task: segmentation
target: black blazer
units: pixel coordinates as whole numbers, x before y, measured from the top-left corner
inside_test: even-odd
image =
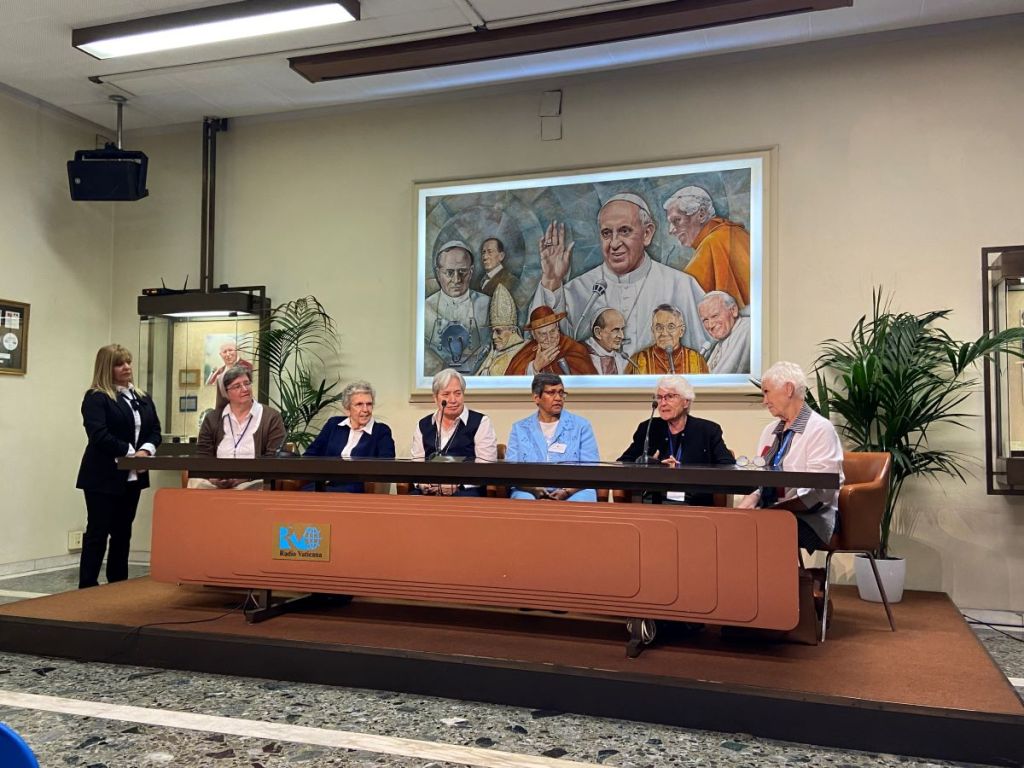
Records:
[[[337,416],[329,419],[313,442],[305,451],[303,456],[339,457],[347,444],[350,434],[350,427],[341,424],[345,417]],[[390,428],[382,422],[375,421],[372,433],[364,433],[350,455],[356,458],[396,458],[395,445]],[[364,484],[360,482],[339,482],[329,481],[326,485],[325,490],[336,492],[360,493],[364,491]]]
[[[672,442],[676,449],[681,464],[734,464],[735,460],[724,441],[721,427],[717,423],[688,415],[682,435],[682,444],[679,446],[679,436],[675,436]],[[667,423],[656,416],[651,422],[649,444],[650,454],[657,452],[659,461],[672,454]],[[644,420],[638,426],[633,436],[632,443],[619,458],[619,462],[631,462],[641,455],[648,421]],[[699,506],[710,506],[713,502],[713,494],[685,488],[688,503]]]
[[[132,408],[123,396],[113,400],[103,392],[90,391],[85,394],[81,408],[83,422],[88,439],[79,470],[76,487],[80,489],[119,495],[125,493],[129,470],[117,470],[115,459],[127,455],[130,444],[136,449],[147,442],[159,448],[161,441],[161,426],[152,399],[148,396],[138,398],[139,411],[141,421],[139,439],[135,443],[135,426]],[[138,488],[149,487],[148,473],[138,473]]]

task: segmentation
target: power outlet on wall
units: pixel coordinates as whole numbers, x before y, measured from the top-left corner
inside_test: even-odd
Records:
[[[67,548],[69,552],[81,551],[83,544],[83,539],[84,531],[80,530],[73,531],[69,531],[68,534]]]

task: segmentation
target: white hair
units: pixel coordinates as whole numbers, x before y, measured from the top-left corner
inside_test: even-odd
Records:
[[[762,377],[762,383],[768,382],[776,385],[790,383],[794,385],[794,396],[802,401],[805,397],[807,386],[807,381],[805,372],[798,364],[786,361],[781,361],[775,363],[765,371]]]
[[[667,211],[673,206],[679,208],[686,216],[691,216],[699,211],[701,215],[701,221],[706,221],[715,216],[716,212],[711,198],[708,192],[699,186],[687,186],[678,190],[664,203],[663,208]]]
[[[726,309],[738,308],[738,304],[733,296],[726,292],[717,290],[713,290],[705,294],[705,297],[699,302],[700,306],[713,299],[720,299]]]
[[[664,389],[672,391],[681,396],[682,398],[692,402],[695,398],[695,392],[693,387],[687,379],[681,375],[668,375],[660,378],[656,384],[656,389]]]
[[[375,400],[375,392],[372,386],[367,382],[363,380],[359,380],[349,383],[343,390],[341,396],[341,401],[343,409],[350,410],[352,397],[357,394],[368,394],[371,399],[371,405]]]
[[[457,379],[459,383],[460,388],[464,391],[466,387],[466,381],[463,375],[459,372],[452,368],[446,368],[434,375],[432,382],[432,392],[435,396],[453,379]]]

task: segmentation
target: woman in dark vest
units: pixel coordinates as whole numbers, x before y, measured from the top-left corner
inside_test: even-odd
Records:
[[[419,421],[412,440],[411,457],[416,460],[429,460],[437,454],[475,461],[492,462],[497,460],[497,441],[491,421],[486,415],[467,409],[464,402],[466,379],[457,371],[448,367],[433,377],[432,390],[437,410]],[[410,492],[432,495],[481,496],[485,494],[485,486],[425,483],[418,483]]]

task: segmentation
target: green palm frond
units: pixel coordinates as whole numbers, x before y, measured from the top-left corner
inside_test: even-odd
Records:
[[[310,426],[323,410],[341,400],[340,379],[329,381],[321,372],[337,357],[338,345],[335,323],[321,303],[313,295],[280,304],[272,309],[268,325],[260,332],[255,355],[259,364],[269,370],[272,383],[271,404],[281,413],[287,432],[286,440],[304,448],[315,438]]]
[[[917,315],[891,310],[891,298],[883,300],[881,287],[872,292],[872,313],[861,317],[854,325],[848,340],[827,339],[820,344],[820,354],[815,364],[816,395],[807,399],[811,406],[833,421],[850,449],[860,451],[888,451],[894,459],[886,510],[882,522],[880,555],[887,556],[891,523],[904,482],[911,477],[954,477],[964,482],[970,456],[929,446],[929,433],[937,423],[968,428],[973,414],[960,408],[978,386],[972,371],[978,363],[999,352],[1022,358],[1021,343],[1024,339],[1024,328],[1012,328],[996,333],[990,332],[971,342],[957,341],[935,323],[947,320],[952,310],[936,310]]]

